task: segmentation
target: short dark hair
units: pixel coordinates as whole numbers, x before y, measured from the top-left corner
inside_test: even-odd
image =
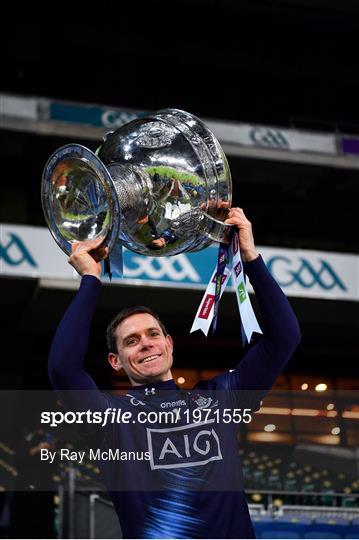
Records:
[[[124,320],[133,315],[138,314],[145,313],[150,315],[154,317],[157,321],[164,335],[167,337],[168,333],[164,325],[159,317],[157,313],[156,313],[146,306],[133,306],[126,308],[122,309],[110,323],[107,328],[106,336],[107,340],[107,344],[109,351],[115,354],[118,353],[115,333],[117,328]]]

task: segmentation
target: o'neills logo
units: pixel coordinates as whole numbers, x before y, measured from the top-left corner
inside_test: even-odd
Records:
[[[237,253],[239,249],[239,243],[238,234],[234,234],[233,239],[233,251],[234,255],[237,254]]]
[[[208,293],[203,302],[198,318],[207,319],[208,319],[211,309],[214,303],[215,297],[214,295],[209,294]]]

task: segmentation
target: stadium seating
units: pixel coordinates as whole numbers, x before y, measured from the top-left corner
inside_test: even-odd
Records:
[[[341,518],[330,518],[323,516],[319,516],[313,519],[301,515],[299,511],[293,515],[288,514],[273,516],[267,514],[252,516],[252,519],[257,538],[270,538],[277,539],[282,538],[319,539],[352,539],[359,538],[359,517],[352,520]]]
[[[263,532],[260,537],[261,538],[301,538],[300,534],[298,532],[294,531],[285,530],[281,531],[269,530]]]

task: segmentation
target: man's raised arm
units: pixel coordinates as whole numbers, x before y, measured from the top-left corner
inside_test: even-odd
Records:
[[[229,389],[266,391],[270,389],[288,361],[301,339],[301,335],[297,319],[286,297],[266,267],[255,247],[251,225],[241,208],[232,208],[226,223],[238,225],[241,254],[245,272],[248,277],[255,292],[261,314],[261,323],[263,335],[259,340],[246,354],[235,370],[217,377],[218,383],[222,384]]]
[[[89,408],[93,409],[106,407],[106,399],[98,389],[94,381],[85,370],[83,366],[89,338],[90,327],[98,295],[101,288],[101,265],[99,261],[107,255],[107,248],[98,248],[102,238],[85,242],[87,243],[74,243],[69,262],[82,277],[79,290],[64,315],[55,334],[50,351],[48,368],[50,381],[55,390],[57,390],[62,400],[67,407],[83,409]]]

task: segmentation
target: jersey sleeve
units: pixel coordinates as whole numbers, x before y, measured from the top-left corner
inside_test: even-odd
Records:
[[[241,391],[237,394],[251,396],[245,401],[259,404],[260,400],[272,386],[290,358],[301,339],[301,335],[297,319],[286,297],[268,270],[261,256],[248,263],[244,263],[244,269],[254,289],[260,310],[263,334],[256,344],[252,346],[239,363],[236,368],[214,378],[210,384],[212,388],[227,390]]]
[[[98,295],[101,289],[101,281],[94,276],[86,275],[82,277],[79,290],[64,315],[56,331],[50,351],[48,369],[50,381],[66,408],[70,408],[78,410],[104,410],[108,405],[108,401],[105,395],[100,391],[92,378],[84,369],[84,362],[88,344],[91,323]]]

